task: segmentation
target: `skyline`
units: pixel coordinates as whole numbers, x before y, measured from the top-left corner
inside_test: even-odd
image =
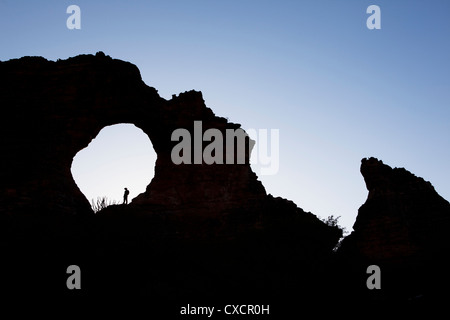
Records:
[[[268,193],[294,201],[301,208],[324,218],[330,215],[341,216],[340,223],[350,232],[359,207],[366,201],[367,191],[358,167],[362,158],[374,156],[392,167],[402,167],[432,183],[438,193],[446,199],[450,199],[450,181],[447,167],[450,157],[448,148],[450,87],[449,72],[450,41],[448,37],[450,25],[445,13],[450,11],[450,3],[435,1],[408,1],[392,3],[385,1],[347,1],[343,4],[332,1],[285,1],[281,4],[274,1],[210,3],[206,1],[136,2],[129,4],[125,2],[49,1],[37,4],[7,1],[0,1],[0,60],[7,60],[27,55],[38,55],[53,60],[102,51],[113,58],[129,61],[137,66],[145,83],[156,88],[163,98],[168,99],[174,94],[194,89],[202,92],[206,104],[217,115],[241,124],[244,129],[278,129],[280,133],[280,164],[278,174],[271,176],[259,176]],[[99,152],[107,157],[99,167],[107,171],[108,166],[130,157],[135,159],[134,173],[126,173],[124,169],[100,187],[95,177],[87,175],[86,186],[100,188],[94,191],[120,201],[124,187],[130,187],[130,200],[137,195],[142,183],[127,182],[117,177],[138,181],[138,176],[152,175],[153,166],[151,145],[132,128],[121,125],[103,129],[97,138],[107,132]],[[373,3],[381,7],[381,30],[367,30],[367,7]],[[66,8],[73,3],[81,7],[81,30],[68,30]],[[86,166],[101,162],[99,155],[90,155],[81,169],[91,173],[99,170]],[[122,152],[115,142],[120,137],[128,137],[122,145]],[[88,192],[80,186],[79,177],[74,177],[89,201]]]

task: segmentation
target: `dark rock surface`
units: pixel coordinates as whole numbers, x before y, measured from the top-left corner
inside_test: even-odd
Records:
[[[369,194],[366,203],[360,208],[353,232],[345,238],[337,252],[333,250],[343,231],[327,225],[311,213],[305,212],[290,201],[268,195],[248,163],[253,142],[248,139],[245,164],[221,165],[193,164],[174,165],[171,160],[171,151],[176,142],[171,141],[171,132],[180,127],[193,132],[193,122],[201,119],[203,128],[234,129],[241,127],[215,115],[204,103],[201,92],[189,91],[165,100],[143,82],[135,65],[99,54],[83,55],[56,62],[37,57],[26,57],[0,63],[0,98],[3,112],[0,121],[0,246],[3,260],[0,271],[4,278],[1,284],[2,295],[22,301],[58,299],[73,301],[106,298],[143,300],[157,306],[161,301],[172,302],[172,313],[180,303],[204,302],[219,303],[280,303],[284,311],[307,307],[313,303],[344,308],[401,305],[412,306],[442,298],[441,289],[448,286],[446,256],[449,252],[450,204],[436,193],[431,184],[403,169],[393,169],[374,158],[363,159],[361,169]],[[107,125],[131,123],[142,129],[149,137],[157,154],[154,177],[144,193],[135,198],[129,205],[113,205],[94,215],[88,202],[75,183],[70,170],[73,158]],[[82,290],[72,291],[66,288],[66,268],[74,263],[82,269]],[[368,290],[366,268],[374,263],[382,269],[382,290]]]
[[[268,195],[247,161],[254,141],[248,140],[245,164],[189,164],[175,165],[171,160],[171,151],[176,142],[171,141],[172,130],[184,128],[192,132],[194,121],[201,120],[203,129],[214,128],[224,131],[241,127],[215,115],[204,103],[201,92],[189,91],[167,100],[160,97],[155,89],[144,84],[135,65],[99,54],[83,55],[55,62],[38,57],[26,57],[0,63],[0,96],[2,107],[0,146],[3,155],[0,160],[0,242],[6,262],[1,272],[11,275],[2,288],[9,292],[34,298],[50,295],[67,296],[125,296],[187,299],[191,297],[256,296],[272,297],[287,294],[301,285],[309,295],[322,275],[319,266],[329,257],[342,232],[338,228],[327,226],[314,215],[303,211],[290,201]],[[74,181],[70,170],[72,161],[77,152],[86,147],[104,127],[120,123],[131,123],[142,129],[149,137],[157,154],[155,174],[146,192],[133,199],[130,205],[111,206],[96,215]],[[83,289],[78,295],[65,287],[66,267],[76,263],[83,271]],[[36,277],[26,272],[31,265],[34,269]]]
[[[450,249],[450,239],[447,234],[450,227],[450,204],[436,192],[432,184],[402,168],[392,168],[376,158],[362,159],[361,170],[369,192],[366,202],[360,207],[356,221],[353,227],[354,231],[344,239],[338,252],[345,262],[347,279],[358,273],[364,272],[368,265],[379,265],[382,271],[382,294],[366,291],[365,298],[369,299],[412,304],[419,302],[441,299],[449,295],[442,289],[450,283],[446,275],[448,264],[446,256]]]
[[[147,192],[133,200],[134,204],[164,207],[164,211],[183,211],[190,210],[191,214],[209,216],[238,208],[251,207],[266,196],[265,190],[248,165],[217,166],[199,165],[174,165],[170,158],[172,147],[177,143],[171,141],[171,133],[178,128],[192,129],[194,120],[202,120],[204,129],[215,128],[222,130],[240,127],[214,115],[205,105],[201,93],[193,91],[183,93],[169,101],[160,98],[155,89],[147,86],[142,81],[138,69],[132,64],[98,54],[94,56],[78,56],[64,61],[52,62],[42,58],[30,57],[1,63],[2,113],[1,131],[3,151],[1,179],[4,204],[1,209],[11,212],[22,208],[26,211],[33,209],[43,212],[54,212],[58,214],[92,215],[89,204],[74,182],[70,170],[72,161],[77,152],[86,147],[103,127],[119,123],[131,123],[142,129],[149,137],[157,154],[155,176]]]

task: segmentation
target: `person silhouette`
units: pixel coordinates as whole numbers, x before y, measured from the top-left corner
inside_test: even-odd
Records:
[[[124,193],[123,200],[123,204],[128,204],[128,200],[129,190],[126,188],[124,188],[125,192]]]

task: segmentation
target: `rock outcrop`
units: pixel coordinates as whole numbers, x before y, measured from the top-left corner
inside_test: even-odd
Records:
[[[175,165],[171,160],[171,151],[176,142],[171,142],[171,133],[178,128],[186,128],[192,132],[194,120],[202,121],[203,129],[216,128],[223,131],[240,127],[214,115],[212,111],[205,106],[201,92],[192,91],[183,93],[169,101],[160,98],[156,90],[143,84],[138,69],[133,65],[98,54],[94,56],[80,56],[63,61],[53,62],[41,58],[31,57],[1,63],[1,80],[3,113],[1,127],[3,157],[1,174],[3,210],[11,212],[19,209],[82,215],[92,214],[89,204],[74,183],[70,171],[71,163],[77,152],[86,147],[103,127],[119,123],[133,123],[148,135],[157,154],[155,176],[146,193],[133,200],[133,204],[159,206],[168,211],[183,211],[190,210],[190,214],[209,216],[238,208],[251,207],[266,196],[265,190],[248,165],[248,153],[245,165]]]
[[[281,306],[296,308],[298,301],[303,308],[310,303],[368,306],[439,298],[441,286],[448,286],[446,254],[449,250],[450,204],[436,193],[431,184],[403,169],[393,169],[375,158],[363,159],[361,169],[370,195],[360,209],[352,233],[344,239],[335,254],[333,250],[343,231],[327,225],[289,200],[269,196],[248,163],[253,142],[247,136],[244,164],[174,164],[170,155],[177,142],[170,139],[174,129],[184,128],[193,134],[196,121],[201,121],[203,130],[214,128],[223,132],[241,127],[215,115],[205,104],[201,92],[188,91],[166,100],[143,82],[136,66],[98,53],[54,62],[38,57],[26,57],[0,63],[0,99],[2,107],[0,122],[0,245],[4,262],[0,266],[0,274],[9,276],[0,284],[8,296],[35,299],[53,296],[73,298],[74,294],[65,287],[67,266],[77,263],[83,271],[83,291],[78,296],[124,296],[143,297],[148,302],[157,299],[181,299],[183,303],[208,298],[215,303],[224,302],[223,298],[251,298],[254,304],[279,298],[286,302]],[[145,191],[126,205],[110,206],[96,215],[74,181],[70,170],[72,161],[77,152],[86,147],[104,127],[120,123],[133,123],[149,136],[157,155],[154,177]],[[382,290],[368,290],[366,284],[368,265],[379,265],[382,272]]]
[[[442,250],[449,242],[440,238],[445,232],[449,226],[450,220],[450,204],[436,192],[431,183],[412,174],[403,168],[393,168],[374,158],[362,159],[361,172],[364,177],[369,194],[367,200],[360,209],[355,223],[353,236],[359,238],[358,247],[359,252],[368,258],[379,261],[394,261],[423,256],[437,249]]]
[[[195,121],[202,121],[203,130],[214,128],[223,132],[241,127],[215,115],[205,104],[201,92],[189,91],[165,100],[143,82],[136,66],[98,53],[54,62],[38,57],[26,57],[0,63],[0,83],[2,110],[0,129],[0,146],[3,155],[0,159],[0,243],[6,250],[7,264],[2,274],[15,274],[9,285],[20,293],[46,288],[55,293],[64,279],[56,278],[50,270],[63,270],[73,263],[82,264],[87,272],[94,275],[87,285],[94,292],[118,294],[122,292],[154,297],[204,295],[206,290],[212,295],[225,295],[231,292],[274,295],[299,286],[313,287],[319,275],[317,265],[325,260],[342,234],[338,228],[328,226],[311,213],[305,212],[289,201],[269,196],[248,163],[253,141],[247,138],[244,164],[174,164],[171,158],[172,149],[178,143],[170,138],[175,129],[184,128],[193,134]],[[104,127],[119,123],[131,123],[142,129],[149,137],[157,154],[154,177],[146,191],[126,206],[111,206],[96,215],[74,181],[70,170],[72,161],[77,152],[86,147]],[[29,288],[26,283],[36,281],[23,276],[23,267],[39,260],[38,271],[45,276],[40,284]],[[142,275],[148,273],[152,276],[146,281]],[[116,281],[111,284],[110,279],[129,279]]]
[[[433,299],[443,294],[439,287],[448,282],[445,275],[446,255],[450,248],[450,238],[446,236],[450,227],[450,204],[436,192],[433,186],[422,178],[416,176],[403,168],[392,168],[376,158],[362,159],[361,170],[369,193],[366,202],[360,207],[356,221],[353,227],[354,231],[342,242],[339,252],[346,262],[344,268],[348,274],[346,279],[355,278],[356,273],[363,274],[368,266],[373,264],[380,266],[382,273],[383,288],[382,292],[372,293],[374,299],[382,299],[393,301],[411,302],[415,299]],[[353,288],[354,292],[362,292],[367,295],[369,290],[361,290],[366,284],[360,283],[360,290]]]

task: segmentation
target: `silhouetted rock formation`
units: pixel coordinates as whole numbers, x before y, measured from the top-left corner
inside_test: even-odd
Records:
[[[341,230],[326,225],[315,216],[300,209],[292,202],[268,195],[250,167],[248,159],[253,142],[248,138],[245,164],[174,164],[171,159],[172,147],[178,143],[170,140],[174,129],[185,128],[193,133],[194,120],[202,120],[203,130],[214,128],[224,131],[241,127],[215,115],[204,103],[201,93],[193,91],[182,93],[168,101],[160,97],[155,89],[143,84],[137,66],[100,54],[83,55],[56,62],[37,57],[26,57],[0,63],[0,83],[2,110],[0,129],[2,156],[0,160],[0,195],[1,243],[8,248],[6,274],[40,260],[40,272],[47,275],[46,280],[32,288],[27,287],[29,279],[17,276],[10,284],[20,293],[41,288],[57,291],[47,280],[52,277],[48,270],[63,269],[72,263],[81,263],[96,277],[86,286],[102,292],[126,292],[163,297],[167,295],[185,297],[192,294],[204,295],[205,291],[219,295],[230,291],[275,294],[303,285],[313,287],[319,275],[317,265],[325,260],[342,234]],[[94,216],[87,200],[75,184],[70,171],[72,161],[77,152],[86,147],[103,127],[120,123],[131,123],[142,129],[149,137],[157,154],[155,176],[145,191],[126,206],[111,206]],[[152,275],[150,280],[132,278],[147,271]],[[122,279],[118,274],[136,281],[107,283],[112,279]],[[193,281],[185,283],[174,275],[180,272]],[[306,283],[300,278],[305,275],[311,275]],[[53,284],[59,288],[59,279]]]
[[[346,270],[358,273],[364,272],[368,265],[375,264],[381,266],[383,288],[382,293],[372,293],[374,299],[383,299],[391,301],[411,301],[415,299],[430,299],[443,294],[439,288],[446,280],[447,255],[450,248],[450,240],[447,234],[450,227],[450,204],[438,194],[430,183],[412,174],[403,168],[392,168],[375,158],[362,159],[361,170],[369,193],[366,202],[360,207],[353,231],[349,236],[345,238],[339,250],[340,254],[347,259]]]
[[[2,107],[0,123],[0,246],[4,263],[0,265],[0,274],[9,275],[0,286],[11,296],[45,298],[51,295],[66,297],[99,295],[144,297],[147,302],[157,299],[181,299],[184,304],[195,298],[212,299],[213,303],[234,303],[219,298],[253,298],[242,303],[258,303],[278,297],[292,302],[291,306],[295,311],[299,300],[303,309],[311,301],[328,305],[332,302],[366,306],[438,298],[441,285],[448,285],[446,256],[450,247],[446,234],[450,227],[450,204],[436,193],[431,184],[403,169],[393,169],[374,158],[364,159],[361,168],[369,193],[367,201],[360,209],[352,234],[345,238],[336,254],[332,250],[343,233],[339,228],[328,226],[311,213],[305,212],[290,201],[268,195],[248,163],[253,142],[248,138],[245,164],[173,164],[170,151],[177,142],[170,141],[172,132],[179,127],[194,131],[194,121],[201,120],[203,129],[216,128],[223,131],[241,127],[215,115],[205,104],[201,92],[185,92],[166,100],[160,97],[155,89],[144,84],[136,66],[98,53],[55,62],[37,57],[26,57],[0,63],[0,96]],[[120,123],[133,123],[148,135],[157,154],[155,175],[146,192],[133,199],[130,205],[113,205],[94,215],[87,200],[74,182],[70,170],[72,161],[77,152],[86,147],[104,127]],[[78,264],[84,272],[82,293],[69,292],[65,286],[67,265]],[[382,289],[369,291],[366,286],[366,268],[372,264],[380,265],[382,272]]]
[[[227,122],[225,118],[217,117],[204,103],[201,92],[192,91],[179,94],[168,101],[159,97],[156,90],[144,84],[136,67],[129,63],[112,59],[101,52],[96,55],[83,55],[61,61],[53,62],[37,57],[27,57],[0,63],[3,114],[0,129],[2,150],[0,178],[1,184],[1,212],[10,214],[23,212],[38,215],[92,215],[93,213],[87,200],[75,184],[70,171],[72,161],[77,152],[86,147],[104,126],[122,123],[133,123],[148,135],[157,154],[154,177],[145,192],[134,199],[126,209],[128,215],[164,214],[170,220],[192,225],[196,219],[214,221],[211,225],[219,231],[223,224],[234,219],[233,234],[246,219],[248,228],[261,227],[261,213],[268,201],[265,189],[251,169],[249,163],[249,149],[255,143],[248,138],[245,164],[187,164],[175,165],[171,159],[171,151],[178,142],[171,141],[171,134],[175,129],[185,128],[193,133],[194,121],[201,120],[203,129],[216,128],[225,133],[225,129],[238,129],[240,125]],[[235,212],[239,212],[239,218],[230,218]]]
[[[164,207],[166,211],[190,211],[194,214],[211,216],[235,208],[254,207],[254,202],[265,198],[265,190],[248,165],[176,165],[172,163],[170,155],[172,148],[176,143],[171,141],[171,132],[178,128],[192,129],[194,120],[202,120],[204,130],[213,127],[221,130],[240,127],[216,116],[205,106],[201,93],[193,91],[183,93],[169,101],[160,98],[156,90],[145,85],[142,81],[138,69],[132,64],[112,59],[101,54],[94,56],[80,56],[63,61],[53,62],[38,57],[28,57],[1,63],[2,104],[4,108],[1,122],[2,146],[5,155],[2,159],[1,181],[3,188],[2,199],[8,199],[5,208],[9,213],[22,207],[26,210],[37,209],[43,212],[54,212],[72,214],[91,214],[89,203],[76,187],[70,172],[71,163],[77,152],[86,147],[103,127],[119,123],[133,123],[148,135],[158,156],[155,169],[155,176],[147,192],[132,202],[141,205],[149,204]]]

